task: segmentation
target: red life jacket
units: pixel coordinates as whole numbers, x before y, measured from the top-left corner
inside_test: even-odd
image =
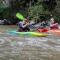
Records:
[[[58,23],[52,23],[50,27],[50,29],[58,29]]]

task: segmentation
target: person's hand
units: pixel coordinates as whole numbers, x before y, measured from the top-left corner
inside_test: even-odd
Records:
[[[26,25],[29,25],[29,23],[26,23]]]
[[[57,23],[50,25],[52,27],[53,26],[57,26],[59,24]]]
[[[56,23],[52,25],[56,26],[59,25],[57,24],[59,23]]]
[[[55,24],[58,25],[58,23]]]

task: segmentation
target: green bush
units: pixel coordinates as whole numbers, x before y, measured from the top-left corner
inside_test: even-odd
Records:
[[[41,13],[42,15],[43,11],[43,6],[41,5],[34,5],[36,6],[29,7],[28,12],[29,18],[30,16],[32,21],[33,20],[37,19],[38,20],[40,16]]]

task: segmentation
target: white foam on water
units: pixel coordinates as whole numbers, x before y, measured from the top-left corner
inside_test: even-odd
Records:
[[[60,53],[60,46],[55,46],[56,51],[59,51]]]
[[[8,60],[12,60],[14,59],[10,59]]]
[[[26,44],[23,42],[17,42],[17,45],[21,48],[23,48]]]
[[[23,42],[16,42],[20,45],[23,45]]]
[[[0,45],[3,44],[4,44],[5,40],[4,39],[0,39]]]

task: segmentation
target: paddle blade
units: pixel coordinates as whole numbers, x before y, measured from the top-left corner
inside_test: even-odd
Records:
[[[24,20],[25,19],[23,15],[19,13],[16,13],[16,17],[20,20]]]

